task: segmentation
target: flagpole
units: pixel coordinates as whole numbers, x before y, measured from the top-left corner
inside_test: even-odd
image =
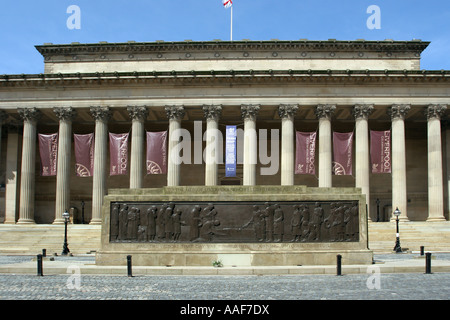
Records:
[[[231,24],[230,37],[230,41],[233,41],[233,4],[231,7]]]

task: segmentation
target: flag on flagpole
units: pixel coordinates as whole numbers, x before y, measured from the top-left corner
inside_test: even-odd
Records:
[[[232,7],[233,2],[231,1],[233,0],[222,0],[222,2],[224,6],[224,8],[228,8]]]

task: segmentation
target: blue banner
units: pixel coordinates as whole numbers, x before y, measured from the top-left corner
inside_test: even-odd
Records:
[[[226,142],[225,161],[225,165],[226,177],[236,177],[236,126],[226,126]]]

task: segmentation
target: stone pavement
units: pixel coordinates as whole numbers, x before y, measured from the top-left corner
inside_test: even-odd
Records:
[[[190,300],[226,301],[238,300],[335,300],[448,300],[450,296],[450,253],[434,253],[432,261],[432,274],[425,274],[424,259],[417,254],[387,254],[374,256],[375,265],[359,267],[359,272],[350,272],[357,270],[348,266],[342,266],[343,276],[337,276],[335,266],[321,274],[305,274],[282,273],[278,269],[270,273],[271,268],[252,274],[221,274],[208,274],[208,270],[216,270],[224,268],[205,268],[197,269],[197,275],[177,275],[183,273],[147,273],[137,267],[133,267],[133,277],[128,277],[126,267],[115,267],[114,272],[100,274],[88,273],[86,267],[95,262],[95,256],[67,257],[55,257],[55,261],[44,261],[44,276],[36,276],[36,261],[29,261],[34,257],[28,256],[0,256],[0,300]],[[383,266],[400,270],[401,265],[413,267],[421,266],[417,271],[390,273],[388,268],[383,270]],[[52,272],[51,263],[58,264],[53,271],[59,268],[60,272]],[[19,265],[31,267],[26,274]],[[440,266],[443,271],[437,271]],[[12,266],[16,266],[17,273]],[[166,268],[172,270],[176,267]]]
[[[179,266],[161,267],[132,266],[132,275],[139,275],[232,275],[283,275],[336,274],[336,265],[324,265],[320,266],[271,266],[267,267],[233,266],[219,268],[209,267],[183,267]],[[374,265],[352,265],[349,261],[342,260],[342,274],[367,274],[369,268],[376,268],[381,273],[418,273],[425,272],[425,256],[420,256],[419,252],[396,254],[374,254]],[[74,266],[79,269],[79,273],[86,275],[127,275],[126,259],[117,266],[95,266],[95,256],[91,254],[86,255],[45,257],[43,263],[43,275],[66,275],[68,268]],[[0,255],[0,274],[37,274],[37,265],[36,256],[26,256]],[[431,260],[432,272],[450,272],[450,253],[434,252]]]

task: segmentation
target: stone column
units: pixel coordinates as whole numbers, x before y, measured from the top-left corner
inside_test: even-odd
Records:
[[[244,143],[243,147],[244,151],[243,174],[243,185],[252,186],[256,184],[256,174],[257,152],[257,142],[256,121],[256,117],[260,109],[260,105],[241,105],[241,111],[242,117],[244,121]]]
[[[142,188],[144,172],[145,167],[144,166],[144,149],[145,133],[144,122],[147,117],[148,113],[147,107],[143,106],[129,106],[127,110],[132,121],[132,135],[131,148],[130,171],[130,189],[135,189]]]
[[[58,150],[57,167],[56,190],[56,194],[55,217],[54,224],[64,224],[64,219],[61,214],[70,209],[70,179],[71,171],[72,121],[76,114],[76,111],[71,107],[64,108],[63,106],[59,108],[54,108],[55,113],[59,119]]]
[[[18,194],[19,178],[18,163],[20,152],[20,136],[18,132],[18,128],[10,127],[8,129],[7,153],[6,156],[6,171],[5,178],[6,182],[5,201],[5,224],[16,224],[16,214],[17,212],[19,195]]]
[[[101,224],[103,199],[106,193],[107,158],[108,126],[108,121],[111,117],[112,113],[109,107],[91,107],[90,111],[92,116],[95,120],[95,133],[94,156],[93,190],[92,203],[92,218],[90,224]]]
[[[426,110],[427,121],[428,142],[428,217],[427,221],[445,221],[444,212],[444,200],[443,195],[444,191],[443,184],[442,146],[441,131],[441,117],[445,112],[448,106],[444,105],[429,105]]]
[[[175,148],[179,141],[179,134],[175,131],[178,131],[181,127],[181,120],[184,118],[185,114],[184,106],[166,106],[165,108],[167,116],[169,120],[169,137],[168,148],[169,152],[168,161],[167,182],[167,186],[179,186],[180,182],[180,164],[177,160],[178,154]]]
[[[8,115],[5,111],[1,110],[0,111],[0,162],[1,160],[1,143],[2,133],[2,129],[3,123],[7,120],[8,116]]]
[[[298,105],[279,105],[278,112],[282,122],[281,125],[281,179],[281,185],[294,185],[294,141],[295,132],[294,131],[294,121],[295,115],[298,109]]]
[[[18,224],[34,224],[35,188],[35,168],[36,148],[37,122],[41,115],[41,112],[35,108],[19,108],[18,112],[24,122],[23,137],[21,175],[20,193],[19,216]]]
[[[369,221],[371,221],[370,214],[370,189],[369,185],[370,165],[370,160],[369,153],[370,155],[369,140],[368,117],[373,111],[373,105],[354,105],[353,112],[356,123],[355,138],[356,142],[355,159],[356,157],[355,166],[355,185],[357,188],[361,188],[362,193],[366,195],[366,200],[368,211],[367,215]]]
[[[334,105],[318,105],[315,110],[316,115],[319,120],[319,187],[332,187],[332,142],[331,121],[331,117],[337,107]]]
[[[203,107],[204,115],[206,119],[206,132],[205,167],[205,186],[213,186],[217,185],[218,181],[218,164],[220,161],[218,155],[222,154],[221,153],[219,141],[219,132],[218,122],[221,115],[222,107],[221,105],[204,105]]]
[[[392,211],[394,211],[397,207],[401,212],[399,219],[404,221],[408,221],[407,212],[407,191],[406,178],[405,131],[404,119],[410,109],[410,105],[393,105],[388,109],[388,113],[391,117],[392,121]],[[391,220],[395,220],[395,217],[392,212]]]

